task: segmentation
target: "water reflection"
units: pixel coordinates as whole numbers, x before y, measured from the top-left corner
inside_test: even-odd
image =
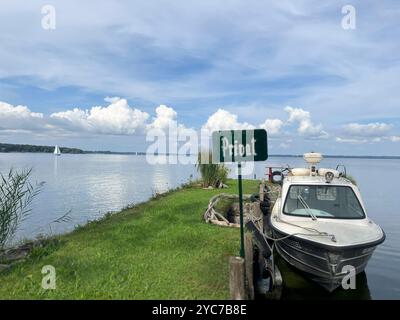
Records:
[[[284,285],[282,293],[282,299],[287,300],[294,300],[292,299],[301,300],[307,299],[320,300],[371,300],[371,296],[368,284],[367,277],[365,272],[358,274],[356,278],[356,289],[350,289],[346,290],[339,288],[330,293],[316,283],[308,279],[299,271],[291,266],[279,256],[276,260],[278,266],[282,274],[284,281]]]
[[[52,228],[53,234],[71,231],[75,226],[100,217],[110,211],[117,211],[130,204],[146,201],[155,192],[165,191],[169,188],[173,188],[188,180],[191,175],[195,175],[196,171],[193,165],[149,165],[144,156],[114,155],[76,155],[64,154],[60,157],[55,157],[51,154],[0,154],[0,172],[6,172],[12,166],[16,169],[33,168],[32,182],[46,181],[44,188],[32,205],[32,212],[29,219],[23,222],[17,234],[15,241],[25,238],[34,238],[38,233],[48,229],[48,225],[57,218],[70,211],[72,219],[70,223],[55,224]]]
[[[171,178],[169,174],[170,173],[165,166],[161,165],[155,165],[153,170],[152,171],[152,186],[153,190],[151,190],[153,194],[156,193],[164,192],[168,190],[168,186],[171,180]]]
[[[53,172],[54,178],[57,178],[58,170],[58,157],[56,156],[54,157],[53,166]]]

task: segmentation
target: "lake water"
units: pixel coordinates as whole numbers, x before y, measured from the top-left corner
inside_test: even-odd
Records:
[[[6,173],[11,166],[16,169],[33,168],[32,181],[45,182],[42,191],[33,203],[31,217],[21,226],[16,239],[35,237],[39,233],[48,234],[65,232],[73,229],[77,225],[99,218],[109,211],[116,211],[130,204],[145,201],[157,192],[162,192],[186,182],[192,177],[196,179],[197,175],[194,165],[148,165],[145,156],[117,155],[71,155],[65,154],[60,157],[55,157],[50,154],[26,154],[20,153],[0,154],[0,173]],[[386,240],[375,252],[366,269],[366,277],[362,274],[358,295],[375,299],[400,299],[400,197],[398,183],[400,179],[400,160],[342,159],[329,158],[323,161],[323,167],[335,167],[339,163],[344,164],[351,175],[356,178],[370,217],[383,228],[387,236]],[[280,166],[288,164],[292,167],[297,166],[304,166],[304,161],[300,158],[271,157],[267,162],[256,164],[253,172],[244,177],[254,178],[254,173],[258,179],[263,177],[266,171],[266,166]],[[51,222],[68,212],[72,221],[65,223]],[[289,293],[287,297],[296,297],[296,293]]]
[[[0,172],[4,174],[12,167],[16,169],[26,169],[33,168],[31,182],[39,183],[45,181],[42,190],[33,203],[31,215],[22,225],[15,239],[32,238],[39,234],[52,234],[70,231],[77,225],[83,224],[89,220],[98,219],[108,212],[117,211],[129,205],[145,201],[154,194],[163,192],[189,181],[191,175],[196,176],[196,170],[194,165],[151,165],[147,163],[145,156],[119,155],[78,155],[64,154],[59,157],[48,154],[38,154],[16,153],[0,154]],[[68,212],[69,222],[58,223],[52,222]]]

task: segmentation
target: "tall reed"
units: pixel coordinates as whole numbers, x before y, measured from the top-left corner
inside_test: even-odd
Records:
[[[201,176],[203,187],[207,187],[211,186],[214,187],[218,187],[223,184],[227,181],[229,171],[224,164],[220,164],[212,163],[212,153],[209,151],[203,151],[198,153],[198,160],[196,165],[197,169]]]
[[[31,211],[30,206],[35,196],[40,192],[41,186],[33,187],[29,181],[32,169],[19,171],[21,172],[10,169],[7,175],[0,174],[0,249],[3,249],[8,242],[13,238],[21,222],[22,222],[30,215]]]

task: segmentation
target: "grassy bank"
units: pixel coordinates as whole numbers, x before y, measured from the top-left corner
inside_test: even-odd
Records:
[[[58,237],[56,242],[35,250],[29,259],[10,270],[0,274],[0,299],[190,299],[229,299],[228,268],[228,257],[239,253],[239,230],[205,224],[201,217],[207,207],[209,199],[221,190],[208,190],[192,187],[172,192],[166,195],[110,216],[100,221],[91,223],[69,234]],[[55,267],[57,275],[57,289],[44,291],[41,287],[42,277],[41,270],[44,265],[51,265]],[[259,184],[255,181],[244,181],[244,192],[249,193],[257,192]],[[229,188],[223,192],[237,193],[236,181],[229,181]]]

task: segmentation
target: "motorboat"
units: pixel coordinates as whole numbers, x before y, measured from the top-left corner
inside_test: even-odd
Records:
[[[385,232],[367,216],[366,209],[359,190],[355,182],[348,177],[345,169],[338,168],[334,169],[316,168],[323,158],[321,154],[312,152],[304,155],[304,159],[308,163],[308,167],[287,169],[278,182],[281,186],[279,195],[268,217],[267,224],[274,241],[274,247],[281,257],[308,277],[325,288],[330,292],[341,286],[345,276],[352,272],[358,274],[364,270],[376,247],[385,240]]]

